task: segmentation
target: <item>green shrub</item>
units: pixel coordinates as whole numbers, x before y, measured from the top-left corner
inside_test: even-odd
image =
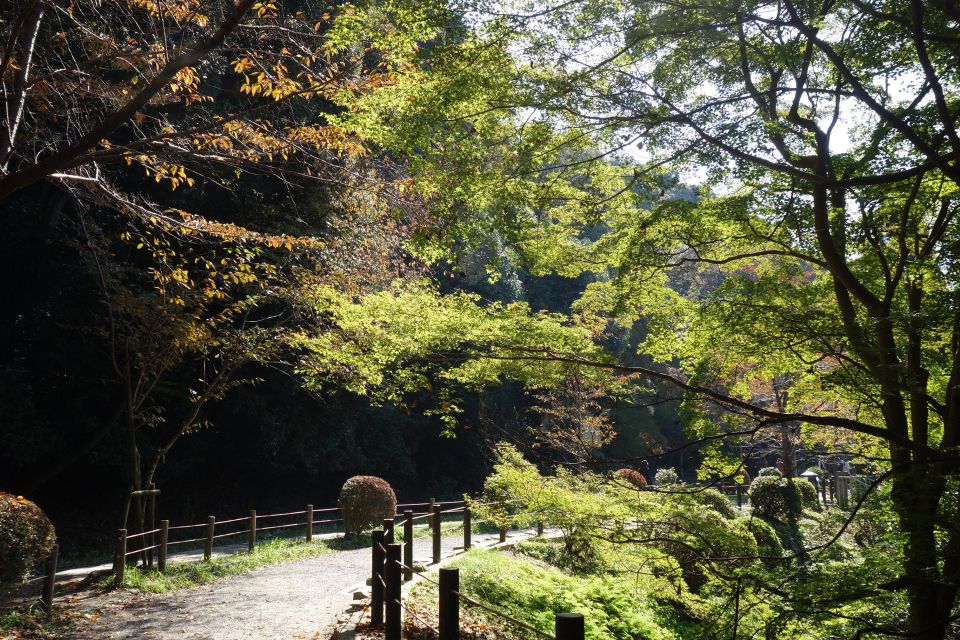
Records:
[[[784,475],[775,467],[763,467],[758,472],[758,477],[776,477],[780,478]]]
[[[816,511],[821,511],[821,506],[817,494],[816,487],[810,481],[805,478],[791,480],[796,487],[800,494],[802,506],[804,508],[812,509]]]
[[[749,532],[754,538],[756,542],[759,556],[763,557],[765,563],[772,564],[784,556],[784,549],[776,531],[768,522],[755,518],[742,518],[734,521],[734,526]]]
[[[634,469],[626,468],[622,468],[613,473],[614,477],[627,482],[638,489],[646,489],[648,485],[646,478],[642,473]]]
[[[23,497],[0,492],[0,584],[18,583],[41,561],[49,556],[56,541],[54,529],[49,519],[37,505]]]
[[[508,613],[548,633],[553,632],[556,613],[574,611],[585,615],[585,637],[589,640],[678,640],[684,636],[673,630],[681,627],[674,612],[647,595],[637,593],[635,580],[604,576],[577,576],[515,556],[493,551],[474,550],[457,560],[454,565],[460,568],[461,591],[477,599],[494,604]]]
[[[655,483],[658,487],[663,488],[678,484],[679,482],[679,476],[673,468],[664,468],[658,470],[655,475]]]
[[[396,513],[396,507],[397,501],[395,493],[386,481],[380,478],[372,476],[354,476],[346,481],[341,490],[339,501],[339,505],[342,511],[344,529],[347,535],[359,535],[365,529],[387,518],[393,518]]]
[[[693,494],[694,498],[700,503],[714,510],[727,519],[732,519],[736,517],[736,511],[726,496],[716,488],[710,488],[700,491]]]
[[[755,513],[785,523],[795,522],[802,512],[801,492],[796,488],[796,483],[778,476],[766,475],[761,475],[750,484],[749,497]]]

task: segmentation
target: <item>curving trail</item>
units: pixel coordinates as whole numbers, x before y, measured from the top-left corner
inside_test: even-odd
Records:
[[[366,604],[366,599],[355,601],[353,594],[361,590],[366,596],[370,589],[364,584],[370,573],[370,549],[336,551],[313,558],[265,566],[209,584],[159,595],[116,592],[83,605],[88,618],[81,628],[65,637],[70,640],[184,639],[197,640],[243,640],[266,639],[289,640],[325,640],[333,634],[339,615],[353,607],[358,608]],[[429,562],[432,547],[429,537],[414,540],[414,563],[425,564]],[[462,536],[449,536],[442,540],[442,554],[445,558],[455,554],[462,543]],[[489,546],[497,541],[497,534],[474,534],[475,546]],[[510,541],[525,537],[523,533],[511,532]]]

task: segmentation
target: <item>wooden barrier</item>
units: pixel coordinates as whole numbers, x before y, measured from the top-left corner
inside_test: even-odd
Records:
[[[441,517],[442,509],[441,505],[434,504],[432,514],[432,562],[435,564],[439,563],[441,558],[441,546],[442,526]]]
[[[463,523],[464,533],[463,544],[464,550],[469,550],[472,545],[472,529],[471,512],[468,504],[464,507],[463,516]]]
[[[582,614],[568,613],[558,613],[555,619],[555,640],[583,640],[585,636],[585,631],[584,618]]]
[[[208,516],[204,552],[204,561],[209,561],[212,555],[213,541],[215,533],[216,519],[214,516]]]
[[[52,611],[55,586],[56,574],[59,548],[58,544],[54,544],[50,555],[47,560],[41,601],[42,606],[48,613]]]
[[[313,535],[313,523],[314,517],[312,504],[307,504],[307,517],[306,542],[311,542]]]
[[[169,530],[169,520],[161,520],[160,539],[158,554],[158,570],[161,572],[165,572],[166,568],[166,561],[168,548]]]
[[[409,509],[404,511],[404,521],[403,525],[404,543],[403,563],[406,565],[404,569],[404,581],[410,581],[413,577],[413,540],[414,536],[413,521],[413,511]]]
[[[384,544],[390,544],[394,543],[394,522],[393,518],[383,518]]]
[[[439,619],[438,632],[439,640],[459,640],[459,568],[439,568],[439,599],[438,603]]]
[[[126,563],[127,533],[126,529],[119,529],[117,537],[114,562],[114,585],[118,587],[122,585],[124,577]]]
[[[250,510],[249,515],[248,547],[248,552],[253,552],[256,546],[257,528],[257,514],[256,510]]]
[[[383,625],[384,605],[384,584],[383,579],[385,552],[384,541],[384,532],[380,530],[372,531],[372,542],[371,546],[372,554],[371,593],[371,623],[376,626]]]
[[[384,636],[385,640],[401,640],[401,628],[402,622],[401,609],[402,605],[401,582],[401,545],[396,543],[386,544],[385,565],[384,569],[385,605],[385,631]]]

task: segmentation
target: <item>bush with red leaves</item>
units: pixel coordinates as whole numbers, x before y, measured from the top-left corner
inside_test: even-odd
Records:
[[[54,529],[48,517],[37,505],[21,496],[0,492],[0,584],[10,584],[22,581],[30,570],[43,560],[49,556],[56,541]]]
[[[346,481],[341,490],[339,501],[345,528],[346,535],[358,535],[375,523],[379,523],[386,518],[394,518],[396,511],[397,498],[389,483],[379,477],[371,476],[354,476]]]

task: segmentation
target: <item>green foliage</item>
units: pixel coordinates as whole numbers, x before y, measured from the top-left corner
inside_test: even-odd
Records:
[[[468,595],[506,610],[510,614],[548,633],[552,633],[555,613],[575,611],[584,614],[587,638],[594,640],[608,639],[627,640],[679,640],[682,627],[668,608],[659,604],[653,596],[641,593],[633,580],[608,577],[572,576],[550,567],[537,564],[519,557],[492,551],[475,550],[453,563],[461,569],[461,589]]]
[[[782,523],[795,523],[803,510],[802,494],[792,479],[783,478],[775,475],[761,475],[750,484],[749,495],[755,513],[778,521]]]
[[[482,304],[479,296],[463,293],[442,296],[434,287],[422,282],[396,285],[389,290],[359,298],[325,287],[318,288],[311,299],[317,313],[326,316],[336,329],[302,334],[293,342],[306,350],[297,369],[311,388],[340,386],[375,399],[402,402],[408,393],[430,389],[438,398],[438,404],[427,412],[441,415],[452,429],[454,417],[461,409],[454,397],[454,390],[464,387],[474,389],[498,384],[507,379],[517,380],[532,388],[546,388],[558,385],[579,367],[568,363],[548,361],[537,364],[526,361],[523,355],[547,347],[562,353],[577,353],[603,359],[602,350],[592,342],[592,326],[555,313],[535,312],[524,302]],[[614,386],[607,373],[586,366],[583,376],[608,389]]]
[[[528,526],[540,521],[556,527],[562,531],[565,551],[575,566],[590,567],[596,565],[599,559],[598,542],[593,535],[597,523],[615,514],[626,515],[614,500],[608,500],[609,488],[602,477],[591,474],[575,475],[562,468],[558,468],[555,476],[544,476],[510,444],[500,442],[495,448],[495,464],[484,485],[483,503],[473,505],[478,518],[489,521],[498,527]]]
[[[393,518],[396,513],[397,500],[394,491],[386,481],[374,476],[354,476],[345,482],[340,493],[339,502],[345,531],[352,535],[358,535],[371,526],[380,523],[387,518]]]
[[[19,582],[43,560],[49,556],[56,541],[56,537],[53,526],[44,512],[34,503],[22,497],[0,492],[0,584],[7,584]]]
[[[0,637],[7,639],[58,640],[74,629],[76,625],[74,612],[65,611],[63,607],[54,607],[53,612],[49,612],[37,601],[31,604],[0,611]]]
[[[719,490],[715,488],[709,488],[702,490],[694,490],[692,494],[698,502],[712,509],[727,519],[732,519],[737,517],[737,513],[730,500]]]
[[[775,477],[779,478],[783,477],[783,475],[778,468],[774,467],[762,467],[758,472],[758,477]]]
[[[679,483],[679,476],[673,468],[663,468],[656,471],[654,479],[654,483],[658,489],[666,489]]]
[[[272,538],[259,541],[252,553],[241,552],[211,557],[211,561],[168,562],[165,572],[139,567],[128,567],[124,575],[123,587],[147,593],[162,593],[210,583],[225,577],[245,572],[261,566],[287,561],[310,558],[326,554],[344,546],[337,540],[328,540],[306,543],[301,539]],[[359,548],[369,544],[369,539],[355,539],[351,546]],[[110,588],[113,579],[105,579],[102,584],[106,588]]]
[[[784,549],[779,537],[773,526],[761,519],[752,517],[748,518],[740,518],[734,522],[734,526],[746,530],[753,536],[757,546],[758,555],[762,556],[766,564],[771,565],[784,556]]]
[[[819,512],[821,508],[816,488],[813,483],[803,477],[791,480],[793,484],[800,494],[801,504],[804,509],[811,509]]]

